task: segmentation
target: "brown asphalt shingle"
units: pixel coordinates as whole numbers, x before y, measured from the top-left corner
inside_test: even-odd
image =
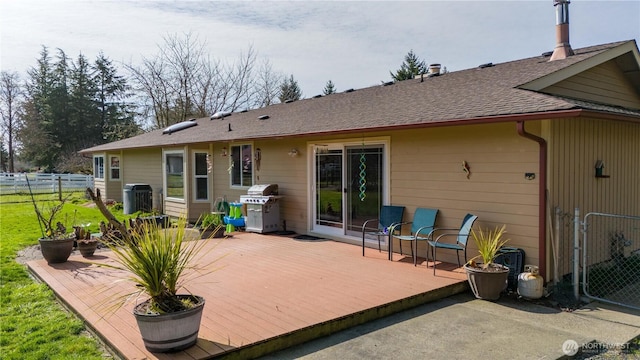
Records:
[[[574,50],[575,55],[563,60],[549,62],[549,57],[540,56],[498,64],[484,68],[475,68],[444,74],[440,76],[402,81],[388,86],[375,86],[346,93],[339,93],[317,98],[301,100],[286,104],[278,104],[213,120],[206,118],[197,119],[198,125],[169,135],[162,135],[162,129],[126,139],[82,150],[87,153],[118,149],[166,146],[194,143],[294,136],[405,127],[410,126],[422,126],[508,115],[540,113],[591,107],[589,103],[572,100],[518,88],[519,86],[561,70],[628,42],[624,41]],[[593,110],[612,111],[611,107],[597,107]],[[257,120],[260,115],[269,115],[268,120]],[[229,123],[233,131],[228,131]]]

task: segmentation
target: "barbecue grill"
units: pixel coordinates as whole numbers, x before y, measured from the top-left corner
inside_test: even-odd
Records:
[[[251,232],[264,233],[278,231],[280,226],[279,201],[281,197],[278,194],[278,184],[263,184],[251,186],[248,190],[246,195],[240,195],[240,203],[247,205],[247,215],[245,227],[246,231]]]

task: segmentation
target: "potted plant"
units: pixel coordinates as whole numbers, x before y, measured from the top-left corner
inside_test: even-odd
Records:
[[[224,233],[223,213],[213,212],[204,214],[200,218],[199,224],[201,235],[202,239],[213,238],[218,238],[223,237]]]
[[[128,279],[135,284],[135,290],[120,297],[120,305],[131,299],[138,299],[143,295],[146,299],[135,306],[133,311],[145,346],[150,352],[168,352],[186,349],[197,342],[200,323],[205,303],[205,299],[186,290],[185,285],[190,279],[210,273],[209,266],[218,259],[208,260],[205,246],[209,243],[190,235],[186,217],[180,217],[173,227],[165,228],[155,222],[138,222],[134,228],[127,229],[125,225],[116,219],[102,202],[99,190],[94,193],[90,188],[86,190],[109,223],[103,228],[115,230],[108,233],[119,234],[113,237],[103,234],[102,241],[114,254],[115,264],[103,263],[98,265],[118,269],[129,273]]]
[[[42,254],[47,263],[52,264],[66,262],[72,252],[75,239],[75,234],[72,232],[67,232],[66,226],[59,220],[63,208],[67,198],[61,200],[57,203],[52,202],[44,204],[39,208],[32,195],[32,201],[41,231],[41,235],[39,242]]]
[[[96,238],[92,236],[90,232],[87,228],[90,224],[86,224],[88,225],[74,226],[74,230],[76,242],[76,246],[79,251],[83,257],[87,258],[93,256],[98,246],[99,242]]]
[[[502,291],[506,289],[509,271],[508,267],[493,262],[500,249],[505,245],[508,240],[502,238],[506,232],[506,224],[501,227],[491,230],[489,229],[476,231],[472,230],[472,236],[478,248],[479,255],[470,260],[464,267],[469,284],[476,298],[488,300],[498,300]],[[476,258],[482,258],[482,263],[475,263]]]
[[[205,241],[188,239],[187,221],[184,217],[179,219],[175,228],[161,228],[157,223],[146,223],[129,233],[129,238],[122,241],[107,241],[103,242],[114,252],[116,265],[102,265],[129,272],[128,280],[136,284],[136,290],[123,296],[122,300],[137,299],[143,295],[148,298],[135,306],[133,312],[146,348],[152,352],[167,352],[181,350],[194,345],[197,341],[201,318],[206,299],[192,294],[179,294],[188,271],[195,269],[193,261],[203,248]]]

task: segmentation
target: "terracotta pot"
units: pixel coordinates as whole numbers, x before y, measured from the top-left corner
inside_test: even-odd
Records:
[[[478,264],[478,266],[472,266],[464,265],[464,267],[470,287],[476,298],[481,299],[494,301],[499,299],[501,292],[506,289],[508,282],[509,267],[497,264],[491,264],[489,269],[481,269],[482,264]]]
[[[51,264],[58,263],[62,263],[66,262],[70,255],[73,250],[73,246],[75,238],[75,234],[72,234],[66,238],[59,239],[47,238],[40,238],[39,241],[42,254],[47,263]]]
[[[77,248],[83,257],[90,257],[94,255],[95,250],[96,250],[98,245],[98,241],[96,240],[80,240],[78,241],[77,242]]]
[[[194,345],[197,341],[200,324],[205,302],[204,298],[198,296],[186,295],[177,295],[178,297],[191,298],[196,301],[196,305],[190,309],[173,313],[155,315],[145,313],[141,310],[146,308],[148,300],[143,303],[136,305],[133,312],[137,322],[146,349],[152,352],[171,352],[185,349]]]

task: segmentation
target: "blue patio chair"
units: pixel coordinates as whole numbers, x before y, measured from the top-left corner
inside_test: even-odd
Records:
[[[435,226],[438,210],[439,209],[421,208],[417,208],[414,214],[413,221],[411,222],[399,224],[395,226],[400,226],[406,224],[411,224],[411,230],[409,235],[400,235],[402,234],[395,235],[395,228],[392,228],[394,234],[392,237],[399,240],[400,250],[402,254],[402,241],[411,241],[411,251],[414,262],[414,267],[417,263],[417,245],[419,241],[426,241],[430,239],[430,235]],[[390,260],[392,255],[392,248],[390,243],[389,254]],[[415,246],[415,252],[413,247],[413,246]]]
[[[451,231],[455,230],[457,232],[451,233],[441,233],[435,240],[429,239],[428,244],[432,251],[434,264],[433,267],[435,276],[436,265],[435,267],[436,255],[436,249],[443,249],[456,250],[456,254],[459,266],[461,266],[459,258],[459,252],[464,251],[465,264],[467,260],[466,248],[469,237],[471,233],[471,228],[478,217],[468,213],[464,218],[459,229],[451,228],[445,228],[435,229],[435,231]],[[452,236],[456,237],[456,243],[447,243],[439,241],[443,238]],[[429,250],[427,253],[427,265],[429,260]]]
[[[362,226],[362,249],[363,257],[365,254],[365,236],[368,235],[376,236],[378,240],[379,250],[381,252],[381,244],[380,237],[384,236],[388,237],[393,231],[390,230],[394,224],[401,223],[405,207],[403,206],[396,206],[386,205],[381,207],[379,218],[377,219],[370,219],[365,221]],[[373,223],[377,223],[377,227],[372,227]],[[399,233],[400,228],[396,229]]]

